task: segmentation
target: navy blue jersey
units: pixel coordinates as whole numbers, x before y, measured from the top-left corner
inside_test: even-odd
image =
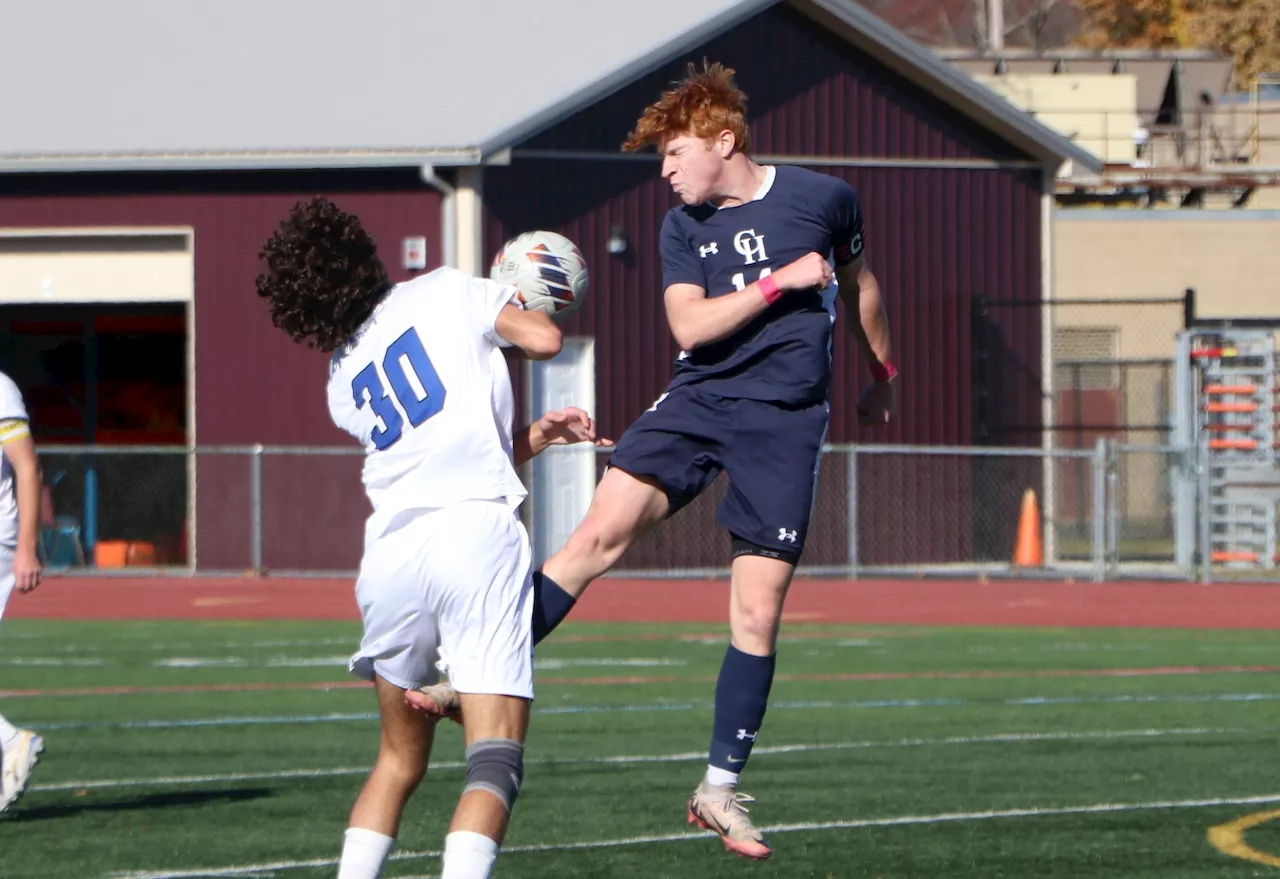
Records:
[[[710,298],[735,292],[812,251],[829,256],[839,267],[862,255],[864,242],[860,206],[854,190],[841,179],[791,166],[776,166],[757,198],[744,204],[718,209],[712,205],[682,206],[670,210],[660,231],[664,289],[680,282],[702,287]],[[835,285],[825,291],[788,291],[755,320],[730,337],[681,354],[670,388],[692,384],[719,396],[801,405],[825,399],[829,385]]]

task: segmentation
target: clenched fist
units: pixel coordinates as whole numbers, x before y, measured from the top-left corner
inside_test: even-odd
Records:
[[[825,257],[816,252],[811,252],[773,273],[773,279],[780,289],[789,291],[793,290],[824,289],[832,282],[834,270]]]

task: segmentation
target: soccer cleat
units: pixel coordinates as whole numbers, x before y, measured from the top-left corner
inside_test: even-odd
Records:
[[[33,732],[26,730],[18,730],[16,742],[3,751],[0,779],[0,812],[6,810],[19,799],[26,787],[31,773],[43,748],[43,739]]]
[[[761,832],[753,826],[744,803],[754,802],[754,798],[729,785],[711,785],[704,778],[688,802],[688,822],[718,833],[726,849],[743,857],[759,860],[767,859],[772,853]]]
[[[436,684],[426,686],[418,690],[406,690],[405,701],[410,707],[434,717],[448,719],[460,724],[462,722],[460,697],[456,689],[447,681],[442,681]]]

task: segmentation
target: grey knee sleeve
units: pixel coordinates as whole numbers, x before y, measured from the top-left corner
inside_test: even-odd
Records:
[[[464,794],[474,790],[483,790],[496,796],[509,811],[517,798],[523,778],[523,745],[513,740],[496,738],[479,740],[466,749],[467,774]]]

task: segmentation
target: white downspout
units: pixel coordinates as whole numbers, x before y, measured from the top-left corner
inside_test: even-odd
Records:
[[[421,165],[420,174],[422,181],[442,193],[441,213],[442,225],[442,265],[457,267],[457,252],[455,211],[456,189],[437,175],[435,167],[429,163]]]
[[[1056,544],[1057,527],[1056,512],[1057,461],[1053,456],[1055,441],[1054,426],[1057,420],[1055,393],[1054,310],[1052,303],[1054,291],[1054,257],[1055,237],[1054,233],[1056,168],[1046,165],[1042,173],[1041,214],[1041,311],[1042,345],[1042,446],[1044,453],[1044,481],[1042,497],[1042,518],[1047,526],[1044,530],[1044,562],[1046,567],[1052,567],[1057,563]]]

